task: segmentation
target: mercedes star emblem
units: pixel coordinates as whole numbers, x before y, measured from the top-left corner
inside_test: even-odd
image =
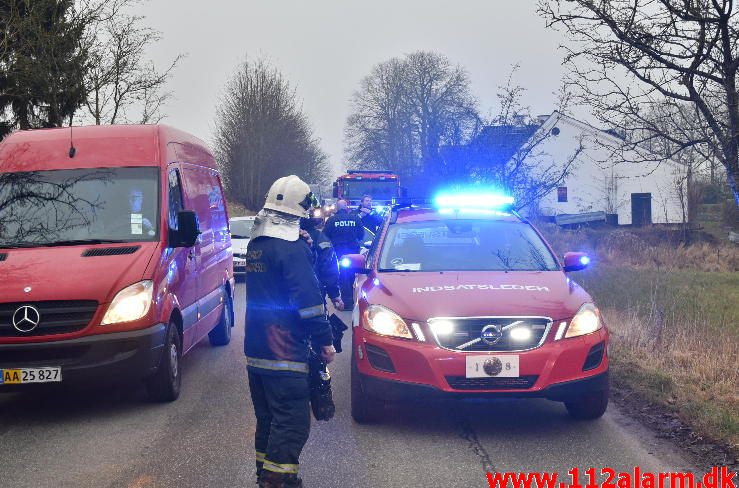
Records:
[[[12,319],[12,325],[18,332],[25,333],[31,332],[38,327],[41,318],[39,310],[33,306],[29,305],[25,305],[18,308],[14,313]]]

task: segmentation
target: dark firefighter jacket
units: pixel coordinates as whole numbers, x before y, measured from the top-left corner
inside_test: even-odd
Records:
[[[363,227],[367,228],[375,234],[383,222],[383,218],[374,211],[366,214],[359,209],[356,213],[362,223]]]
[[[338,255],[358,252],[364,235],[364,229],[361,221],[357,215],[345,210],[340,210],[336,214],[329,218],[324,227],[324,233],[331,241]]]
[[[314,268],[320,285],[322,289],[332,300],[340,296],[338,260],[332,244],[328,237],[322,232],[314,227],[307,229],[313,241],[313,249],[315,256]]]
[[[324,310],[324,300],[311,261],[311,251],[303,240],[292,242],[269,237],[259,237],[249,242],[247,250],[247,300],[245,350],[248,368],[252,371],[267,374],[287,374],[292,375],[308,373],[308,341],[319,346],[332,345],[332,332]]]

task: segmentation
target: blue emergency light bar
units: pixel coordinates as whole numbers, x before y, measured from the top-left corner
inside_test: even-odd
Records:
[[[434,202],[437,207],[444,209],[452,209],[456,210],[469,209],[494,209],[505,210],[510,208],[514,203],[514,197],[495,193],[460,193],[458,194],[445,194],[439,195],[435,198]]]

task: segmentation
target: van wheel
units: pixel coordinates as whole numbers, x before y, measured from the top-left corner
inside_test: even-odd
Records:
[[[579,420],[593,420],[602,417],[606,411],[609,401],[609,389],[588,393],[570,402],[564,402],[570,416]]]
[[[165,345],[160,364],[156,372],[146,380],[146,386],[150,399],[157,402],[171,402],[176,400],[179,396],[181,388],[181,373],[180,362],[182,353],[181,350],[181,341],[177,329],[176,324],[170,322],[166,335]]]
[[[383,400],[368,396],[362,389],[360,374],[353,353],[351,363],[351,379],[350,383],[351,397],[351,414],[354,421],[360,424],[371,423],[377,422],[381,419],[385,404]]]
[[[224,302],[221,317],[218,323],[209,333],[209,338],[211,346],[224,346],[230,343],[233,324],[233,304],[230,296],[227,292]]]

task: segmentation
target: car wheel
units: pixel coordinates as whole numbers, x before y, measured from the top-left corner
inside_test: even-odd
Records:
[[[209,333],[209,341],[212,346],[224,346],[230,343],[233,324],[233,304],[232,299],[229,293],[226,293],[226,297],[224,301],[221,317],[218,323]]]
[[[147,389],[150,399],[157,402],[170,402],[174,401],[179,397],[181,386],[181,373],[180,362],[182,353],[181,350],[181,341],[177,329],[176,324],[170,322],[166,335],[165,345],[163,353],[158,369],[152,376],[147,379],[146,384]]]
[[[351,414],[354,421],[360,424],[376,422],[379,421],[384,410],[384,401],[379,399],[368,396],[362,389],[360,374],[358,370],[354,356],[352,354],[351,367],[351,379],[350,383],[351,397]]]
[[[579,420],[592,420],[600,418],[606,412],[609,401],[609,392],[607,388],[605,390],[588,393],[572,401],[564,402],[570,416]]]

